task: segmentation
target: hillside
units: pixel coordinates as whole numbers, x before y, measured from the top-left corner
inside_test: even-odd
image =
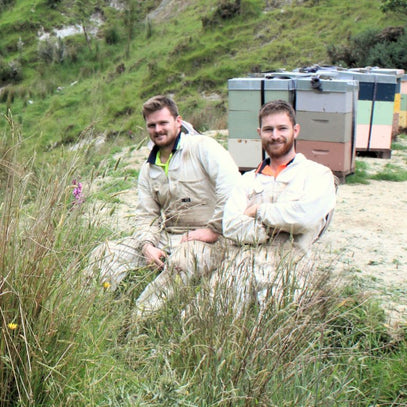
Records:
[[[329,47],[346,44],[350,37],[371,28],[382,29],[389,26],[402,25],[402,17],[380,11],[380,0],[366,0],[344,3],[338,0],[304,1],[278,1],[244,0],[240,1],[164,0],[105,2],[100,0],[87,4],[76,1],[59,0],[44,0],[35,4],[27,0],[2,2],[0,9],[0,109],[4,114],[10,108],[14,121],[21,125],[26,150],[48,151],[62,145],[70,145],[86,134],[95,137],[102,134],[117,144],[138,142],[143,136],[143,124],[139,112],[142,101],[156,93],[172,94],[178,102],[184,116],[200,130],[227,127],[227,79],[255,72],[330,63],[327,51]]]

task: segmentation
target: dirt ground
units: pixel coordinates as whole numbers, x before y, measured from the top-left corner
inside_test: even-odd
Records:
[[[381,296],[389,319],[389,323],[396,324],[400,321],[407,321],[407,182],[370,181],[369,185],[343,185],[339,187],[335,214],[327,232],[317,244],[316,248],[320,253],[324,253],[322,257],[325,262],[332,262],[336,273],[346,272],[348,277],[360,280],[365,291]],[[368,158],[368,162],[373,163],[379,159]]]
[[[407,319],[407,182],[370,181],[369,184],[343,184],[339,186],[335,213],[329,228],[314,248],[320,262],[332,265],[336,275],[345,278],[357,279],[360,286],[365,292],[381,296],[390,324],[406,323]],[[137,200],[136,189],[120,192],[119,197],[122,203],[117,206],[114,216],[108,217],[110,225],[115,229],[130,233]],[[389,163],[406,167],[407,150],[393,150],[391,159],[385,159],[365,157],[357,157],[357,160],[365,161],[370,172],[376,172]],[[138,168],[148,155],[147,147],[142,149],[131,153],[122,152],[121,157],[129,167]],[[106,213],[111,210],[105,208]]]

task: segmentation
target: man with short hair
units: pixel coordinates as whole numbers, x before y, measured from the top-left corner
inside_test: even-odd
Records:
[[[260,163],[257,169],[244,174],[238,187],[234,189],[225,206],[223,225],[224,236],[234,241],[238,247],[233,256],[233,262],[240,271],[234,271],[234,277],[241,299],[249,300],[251,294],[256,291],[259,302],[264,300],[275,281],[277,267],[290,256],[294,265],[309,252],[312,244],[320,235],[326,226],[335,207],[336,195],[334,176],[329,168],[308,159],[302,154],[295,151],[295,141],[300,131],[300,125],[296,122],[294,109],[290,104],[282,100],[267,102],[260,110],[258,131],[263,148],[269,157]],[[225,277],[230,280],[230,275]]]
[[[138,201],[134,235],[119,242],[108,243],[97,248],[92,256],[96,265],[100,270],[101,277],[116,287],[127,274],[129,270],[145,266],[151,266],[162,271],[157,278],[147,286],[136,302],[137,313],[147,315],[161,308],[167,299],[172,297],[175,283],[187,285],[194,279],[211,274],[222,260],[223,251],[222,222],[224,204],[233,187],[239,180],[240,174],[236,165],[227,151],[212,138],[198,134],[188,134],[185,128],[190,127],[183,121],[173,100],[165,96],[158,95],[146,101],[143,106],[143,115],[153,148],[146,162],[142,165],[138,181]]]

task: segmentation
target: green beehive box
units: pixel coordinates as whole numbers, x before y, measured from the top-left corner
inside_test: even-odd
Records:
[[[292,91],[294,90],[295,84],[291,79],[276,79],[254,78],[236,78],[228,80],[229,102],[229,110],[257,110],[257,112],[263,103],[271,100],[282,99],[288,101],[292,98]]]
[[[391,102],[377,101],[374,102],[370,100],[358,100],[358,113],[357,122],[358,124],[387,125],[391,125],[393,117],[394,103]]]
[[[377,101],[375,103],[373,115],[373,125],[392,125],[394,108],[394,103],[391,102]]]
[[[358,108],[357,123],[360,124],[365,124],[369,125],[371,120],[372,113],[373,101],[371,100],[359,100],[358,103]]]
[[[244,111],[234,110],[229,112],[228,122],[229,138],[250,139],[256,139],[259,137],[256,130],[258,126],[258,112],[253,110],[251,111]]]
[[[257,138],[256,128],[258,127],[258,112],[263,103],[273,100],[282,99],[292,103],[294,96],[295,82],[290,79],[267,79],[262,77],[260,78],[236,78],[228,80],[229,110],[228,120],[229,138],[244,138],[250,139]]]
[[[407,94],[401,94],[400,109],[402,111],[407,111]]]

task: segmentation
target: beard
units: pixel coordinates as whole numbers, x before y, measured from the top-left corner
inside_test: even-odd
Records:
[[[285,139],[277,141],[266,141],[262,143],[262,148],[266,151],[270,158],[275,159],[283,157],[289,153],[294,147],[294,139],[293,137],[289,139]]]
[[[174,128],[170,128],[165,131],[163,131],[159,133],[150,134],[150,137],[154,144],[156,144],[159,148],[163,148],[172,147],[179,133],[179,131],[175,126]]]

